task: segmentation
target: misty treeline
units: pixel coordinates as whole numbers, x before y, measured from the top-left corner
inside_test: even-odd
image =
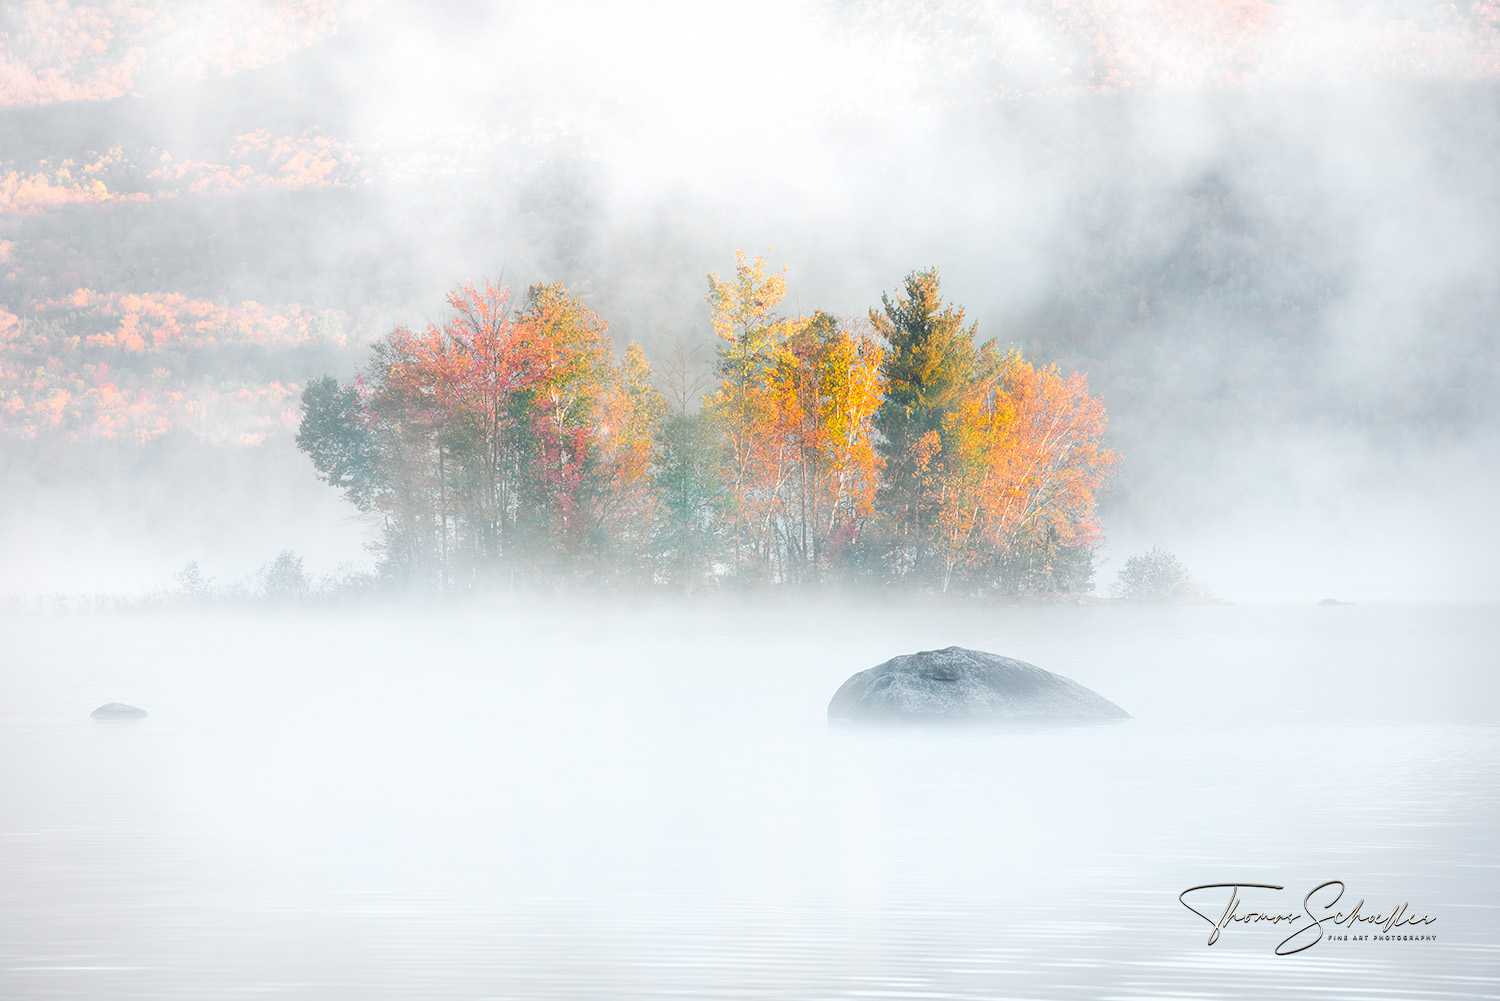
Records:
[[[303,558],[293,550],[284,549],[248,577],[223,582],[205,573],[198,561],[190,561],[173,578],[172,587],[166,591],[146,594],[142,600],[145,605],[180,603],[265,602],[284,604],[349,598],[375,589],[379,582],[365,569],[351,564],[342,565],[333,573],[316,577],[305,570]]]
[[[41,592],[0,594],[0,613],[72,613],[143,610],[188,606],[281,606],[345,601],[377,591],[381,582],[365,568],[348,562],[329,574],[314,575],[306,571],[303,558],[293,550],[284,549],[252,573],[237,578],[223,579],[205,572],[198,560],[189,561],[172,577],[169,584],[135,592],[95,592],[91,593]]]
[[[616,362],[606,322],[561,284],[533,284],[518,304],[496,284],[462,284],[448,295],[448,319],[414,330],[400,325],[374,344],[366,365],[350,384],[325,376],[304,388],[298,442],[322,477],[361,510],[379,518],[378,573],[387,581],[434,591],[500,585],[664,586],[689,591],[716,585],[890,585],[945,593],[1042,594],[1090,590],[1100,530],[1094,499],[1117,461],[1104,442],[1105,412],[1080,375],[1032,366],[1017,350],[979,339],[960,306],[943,302],[937,270],[915,271],[865,319],[781,314],[786,275],[740,253],[733,276],[708,275],[708,298],[719,350],[711,373],[683,348],[655,371],[634,342]]]
[[[1154,545],[1149,551],[1128,557],[1111,585],[1110,593],[1113,598],[1142,603],[1219,603],[1218,599],[1209,588],[1193,576],[1175,555]]]

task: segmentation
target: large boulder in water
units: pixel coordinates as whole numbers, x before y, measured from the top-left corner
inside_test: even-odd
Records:
[[[836,692],[828,707],[830,722],[872,722],[940,720],[1018,722],[1028,721],[1049,722],[1102,721],[1131,718],[1124,710],[1081,684],[1028,663],[990,653],[955,647],[900,656],[852,676]]]
[[[119,703],[108,703],[97,708],[90,714],[95,719],[129,719],[147,717],[147,712],[137,707]]]

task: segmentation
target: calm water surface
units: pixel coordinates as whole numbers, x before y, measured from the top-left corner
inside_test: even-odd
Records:
[[[1500,699],[1495,608],[1359,606],[1331,608],[859,610],[470,609],[409,614],[153,614],[0,618],[0,997],[9,999],[426,998],[1459,998],[1500,996]],[[846,732],[826,726],[826,701],[847,675],[898,653],[956,643],[1021,657],[1084,682],[1138,717],[1122,724],[1024,732]],[[1332,879],[1372,914],[1408,903],[1437,941],[1324,941],[1291,957],[1273,951],[1299,925],[1237,924],[1208,946],[1209,925],[1177,900],[1189,886],[1236,881],[1285,887],[1241,893],[1242,911],[1300,912],[1305,893]],[[106,700],[145,706],[149,719],[107,724],[87,715]]]

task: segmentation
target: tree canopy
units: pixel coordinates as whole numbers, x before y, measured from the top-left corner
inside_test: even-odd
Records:
[[[560,283],[533,285],[517,310],[503,287],[465,283],[449,294],[447,319],[418,331],[398,326],[373,346],[368,365],[348,384],[327,376],[304,389],[298,442],[322,478],[380,521],[381,572],[389,579],[442,590],[475,586],[492,579],[674,587],[875,584],[964,593],[1068,592],[1092,586],[1092,553],[1102,538],[1094,501],[1117,460],[1104,443],[1105,412],[1080,375],[1034,366],[992,340],[980,343],[961,306],[943,302],[937,269],[915,271],[865,319],[782,315],[786,273],[740,253],[732,278],[709,274],[707,298],[718,343],[717,384],[693,413],[684,398],[669,408],[643,351],[632,342],[616,355],[605,321]],[[687,384],[686,368],[668,382]]]

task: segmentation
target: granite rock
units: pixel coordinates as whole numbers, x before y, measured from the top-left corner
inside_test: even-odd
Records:
[[[830,722],[886,722],[934,720],[1019,722],[1074,722],[1130,719],[1124,710],[1081,684],[1028,663],[990,653],[955,647],[900,656],[850,677],[834,695],[827,710]]]
[[[108,703],[97,708],[90,714],[95,719],[129,719],[146,717],[148,712],[136,707],[119,703]]]

